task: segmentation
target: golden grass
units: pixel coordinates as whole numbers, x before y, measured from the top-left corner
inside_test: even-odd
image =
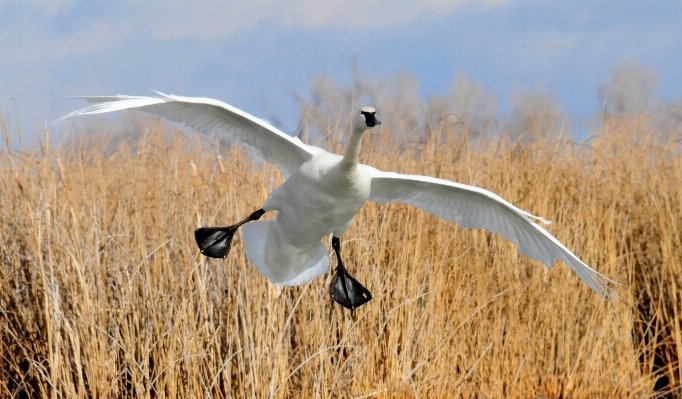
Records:
[[[106,155],[104,138],[85,145],[54,149],[46,139],[39,151],[17,152],[6,147],[0,158],[0,397],[23,395],[48,398],[169,397],[335,398],[364,397],[648,397],[657,389],[682,391],[680,312],[681,292],[682,161],[674,143],[651,139],[642,121],[611,121],[598,131],[588,148],[557,140],[514,149],[503,140],[491,140],[474,145],[442,128],[418,144],[391,143],[388,131],[366,138],[361,160],[383,169],[441,177],[490,189],[522,208],[557,221],[547,228],[596,270],[620,282],[620,299],[610,304],[588,289],[563,262],[550,269],[516,253],[515,246],[485,231],[463,229],[408,206],[367,204],[358,214],[342,245],[349,270],[372,291],[375,299],[352,314],[331,301],[328,293],[329,275],[299,287],[276,289],[247,262],[239,234],[226,261],[200,257],[192,235],[196,227],[231,224],[261,206],[269,192],[283,182],[278,170],[225,147],[221,158],[198,137],[167,132],[159,125],[137,142]],[[341,133],[331,136],[323,145],[340,152]]]

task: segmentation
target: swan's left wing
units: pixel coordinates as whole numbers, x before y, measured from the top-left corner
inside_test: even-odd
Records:
[[[287,176],[322,149],[302,143],[297,137],[289,136],[268,123],[237,108],[215,99],[172,95],[155,92],[161,97],[131,96],[123,95],[111,96],[77,97],[95,104],[63,116],[54,121],[53,126],[76,116],[111,112],[127,109],[135,109],[157,115],[174,122],[182,123],[204,134],[208,134],[214,131],[254,151],[268,162],[276,165]]]
[[[384,172],[368,166],[364,165],[372,176],[370,200],[378,203],[395,202],[412,205],[448,221],[456,221],[461,227],[482,228],[497,234],[516,244],[520,253],[540,261],[551,268],[555,260],[562,260],[577,273],[584,282],[603,297],[614,298],[617,294],[604,280],[612,282],[588,266],[552,235],[536,223],[532,218],[547,223],[551,222],[523,211],[497,195],[485,189],[431,177]]]

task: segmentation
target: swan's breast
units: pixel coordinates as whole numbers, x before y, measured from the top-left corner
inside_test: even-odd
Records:
[[[319,240],[323,236],[332,232],[342,232],[347,229],[354,216],[367,200],[370,192],[371,176],[358,168],[348,171],[338,167],[342,157],[330,154],[320,157],[314,157],[292,174],[286,182],[272,193],[264,206],[264,210],[277,210],[276,222],[281,224],[284,229],[304,240],[311,239]]]

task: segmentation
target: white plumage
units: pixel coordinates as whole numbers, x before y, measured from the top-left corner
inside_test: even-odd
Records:
[[[498,234],[516,244],[520,253],[541,261],[550,268],[556,260],[563,260],[591,288],[604,297],[614,298],[617,294],[605,283],[606,278],[588,266],[553,236],[534,221],[550,222],[520,209],[491,192],[480,188],[431,177],[384,172],[357,162],[362,134],[378,123],[373,108],[365,107],[355,117],[350,141],[345,156],[340,156],[307,144],[280,131],[266,122],[218,100],[167,95],[157,92],[159,97],[112,96],[104,97],[77,97],[93,102],[92,106],[73,112],[56,120],[55,125],[75,116],[102,113],[134,108],[189,126],[205,134],[215,131],[253,150],[267,161],[278,166],[288,179],[270,195],[263,207],[263,211],[278,210],[274,220],[247,223],[242,230],[248,258],[264,276],[279,285],[299,285],[321,275],[329,269],[330,259],[321,239],[330,233],[339,238],[350,225],[354,216],[367,200],[381,203],[394,202],[409,204],[449,221],[456,221],[461,227],[482,228]]]

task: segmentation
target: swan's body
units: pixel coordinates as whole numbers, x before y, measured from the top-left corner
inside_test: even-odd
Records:
[[[330,153],[322,152],[315,155],[290,176],[287,180],[270,195],[263,207],[265,211],[278,210],[273,222],[256,222],[244,226],[244,236],[247,243],[247,256],[258,267],[259,271],[276,284],[293,285],[301,284],[326,272],[330,263],[326,249],[320,240],[331,233],[336,237],[341,237],[349,227],[354,216],[369,198],[370,191],[371,175],[361,168],[350,169],[342,165],[343,157]],[[249,245],[250,241],[254,242],[256,236],[265,232],[260,226],[268,226],[265,245]],[[255,253],[263,251],[262,256]]]
[[[277,210],[274,220],[248,223],[244,226],[243,235],[249,260],[258,268],[259,272],[278,285],[299,285],[324,273],[329,269],[330,259],[321,239],[331,233],[335,236],[332,242],[340,264],[339,238],[349,227],[354,216],[367,200],[381,203],[394,202],[410,204],[449,221],[456,221],[462,227],[483,228],[496,233],[517,244],[520,253],[541,261],[550,268],[556,260],[564,260],[588,286],[604,297],[612,297],[616,294],[606,283],[601,275],[587,265],[532,219],[550,223],[516,207],[490,191],[475,187],[431,177],[383,172],[358,162],[362,133],[379,123],[372,108],[366,106],[354,119],[352,135],[345,155],[340,156],[301,142],[298,138],[289,136],[264,121],[214,99],[183,97],[158,93],[161,98],[124,96],[102,97],[81,97],[96,104],[59,118],[54,124],[60,123],[74,116],[135,108],[184,124],[206,134],[215,130],[254,150],[267,161],[277,165],[288,179],[270,195],[260,212]],[[224,239],[214,227],[206,237],[196,237],[203,253],[213,252],[209,247]],[[242,224],[259,218],[262,213],[255,214],[234,226],[229,238],[215,254],[226,254],[229,249],[232,233]],[[348,275],[352,280],[343,280],[343,291],[353,309],[353,303],[348,297],[350,289],[367,290]]]

